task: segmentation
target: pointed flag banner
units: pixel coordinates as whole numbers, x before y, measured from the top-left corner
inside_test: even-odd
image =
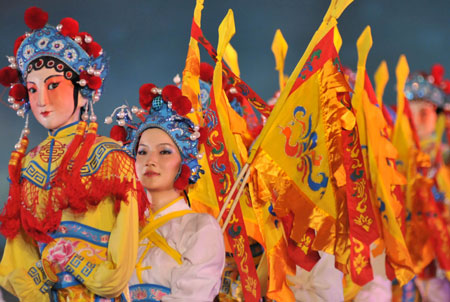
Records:
[[[257,109],[259,113],[266,117],[268,117],[271,111],[271,108],[265,102],[251,87],[247,85],[244,81],[234,74],[230,68],[224,64],[222,67],[223,71],[228,79],[233,81],[233,85],[237,88],[242,95],[246,97],[251,104]],[[214,61],[217,61],[217,52],[209,41],[205,38],[201,29],[195,22],[193,22],[191,32],[191,36],[199,42],[205,49]]]
[[[272,47],[271,48],[275,58],[276,65],[275,69],[279,72],[279,85],[281,91],[284,87],[285,85],[285,81],[284,68],[285,60],[288,49],[288,45],[282,34],[280,29],[277,29],[272,43]]]
[[[391,280],[395,277],[402,286],[414,277],[413,266],[399,222],[402,217],[402,204],[395,197],[393,190],[396,186],[405,184],[406,180],[395,168],[395,161],[398,155],[397,151],[389,139],[387,130],[388,126],[380,108],[381,104],[377,100],[365,68],[368,53],[372,44],[370,27],[367,27],[361,35],[357,42],[358,52],[358,66],[354,92],[352,99],[352,103],[355,109],[361,144],[366,145],[364,156],[364,163],[369,169],[369,176],[371,196],[373,207],[378,209],[376,216],[384,246],[386,250],[386,273]]]
[[[230,192],[231,186],[239,172],[242,163],[240,150],[236,142],[234,134],[231,130],[235,125],[231,126],[232,123],[242,123],[245,127],[245,122],[231,107],[226,99],[226,96],[222,86],[222,59],[226,48],[235,32],[234,19],[232,10],[229,10],[226,16],[219,27],[219,38],[217,50],[217,63],[214,71],[213,82],[210,95],[210,104],[208,108],[205,108],[205,121],[209,130],[209,134],[206,146],[206,155],[210,169],[219,206],[223,207],[224,201]],[[259,301],[261,297],[261,290],[251,252],[243,215],[239,202],[231,217],[230,223],[227,226],[225,235],[232,249],[233,255],[239,271],[245,301]],[[248,196],[243,196],[244,200]],[[229,212],[225,210],[225,215]]]
[[[228,44],[226,47],[223,57],[224,61],[230,66],[231,71],[238,77],[240,77],[240,73],[238,61],[238,56],[237,51],[233,48],[231,44]]]
[[[396,69],[397,87],[397,112],[392,137],[392,141],[399,154],[397,164],[398,170],[407,178],[407,184],[404,189],[406,218],[405,223],[406,234],[405,235],[408,248],[414,267],[414,272],[418,274],[434,259],[434,253],[432,239],[427,225],[427,221],[423,214],[426,210],[424,207],[428,201],[431,184],[430,180],[425,178],[419,171],[428,168],[431,164],[429,156],[421,152],[414,125],[411,120],[408,100],[404,98],[403,93],[404,85],[409,72],[409,67],[405,56],[403,54],[399,59]]]
[[[340,69],[339,59],[335,45],[335,29],[331,28],[312,50],[309,57],[297,75],[289,93],[283,92],[287,97],[282,106],[274,117],[270,117],[265,127],[270,127],[265,131],[252,163],[253,173],[252,182],[258,184],[258,188],[265,186],[267,191],[260,192],[255,189],[253,202],[263,205],[270,204],[274,214],[281,220],[292,215],[292,229],[286,236],[294,241],[305,257],[297,264],[311,268],[309,261],[314,261],[313,252],[320,250],[336,255],[336,265],[343,271],[350,271],[354,282],[361,285],[367,283],[372,277],[369,245],[379,237],[368,189],[367,175],[364,167],[358,131],[352,110],[349,95],[350,89]],[[279,104],[274,107],[274,114]]]

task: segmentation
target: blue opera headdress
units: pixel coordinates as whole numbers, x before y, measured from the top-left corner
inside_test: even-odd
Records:
[[[192,111],[192,105],[190,101],[187,97],[182,95],[181,90],[177,87],[173,85],[168,85],[162,89],[158,88],[152,84],[143,84],[140,89],[140,101],[141,108],[134,106],[130,109],[128,106],[124,105],[116,109],[113,114],[105,119],[106,124],[112,123],[114,116],[118,124],[111,129],[111,138],[122,141],[127,151],[134,157],[136,157],[137,146],[141,135],[145,130],[152,128],[157,128],[162,130],[170,136],[176,145],[181,155],[182,163],[175,185],[178,189],[183,189],[189,184],[194,184],[199,178],[200,173],[203,173],[198,160],[202,157],[199,151],[199,145],[206,136],[205,130],[194,124],[186,115]],[[133,121],[133,113],[141,120],[137,123]]]

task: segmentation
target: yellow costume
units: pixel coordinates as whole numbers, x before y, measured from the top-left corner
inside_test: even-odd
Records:
[[[138,242],[138,212],[136,186],[133,161],[114,140],[98,136],[90,149],[87,161],[80,171],[81,182],[86,188],[99,186],[96,196],[102,196],[101,200],[86,202],[86,210],[74,210],[67,200],[56,200],[65,194],[51,192],[54,177],[77,129],[78,122],[56,130],[23,158],[20,187],[22,200],[20,232],[14,238],[8,238],[0,268],[0,285],[24,301],[86,301],[122,301],[128,298],[127,283],[135,267]],[[46,216],[57,216],[61,215],[55,231],[48,233],[54,240],[47,242],[33,239],[33,230],[51,229],[52,218]],[[43,265],[43,258],[52,263],[61,263],[65,265],[57,275],[58,279],[55,285],[51,281],[51,271]],[[121,184],[117,190],[124,190],[122,195],[117,192],[99,192],[103,189],[107,189],[112,184]],[[42,224],[29,226],[24,211],[31,215]],[[49,215],[49,203],[53,208],[53,214]],[[124,200],[117,200],[117,196],[123,196]]]

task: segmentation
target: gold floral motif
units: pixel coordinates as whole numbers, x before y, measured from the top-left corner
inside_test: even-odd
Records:
[[[357,273],[359,275],[365,266],[367,266],[368,262],[365,257],[361,254],[357,254],[359,255],[353,259],[353,266],[354,266]]]
[[[249,292],[251,292],[254,297],[256,297],[256,292],[257,282],[254,278],[248,277],[246,279],[245,289]]]
[[[308,252],[310,243],[311,243],[311,238],[305,234],[304,234],[298,245],[305,254],[305,256]]]
[[[367,216],[360,214],[360,216],[355,219],[354,220],[355,223],[360,226],[366,231],[368,232],[372,223],[373,223],[373,220]]]
[[[235,249],[237,257],[241,259],[240,263],[241,269],[241,271],[247,274],[248,272],[248,266],[246,265],[244,265],[247,260],[247,254],[245,251],[244,238],[241,234],[238,238],[233,239]]]

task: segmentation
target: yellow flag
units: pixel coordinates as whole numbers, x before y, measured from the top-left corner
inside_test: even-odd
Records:
[[[377,99],[380,106],[381,107],[383,103],[383,96],[386,85],[389,79],[389,74],[387,65],[386,61],[383,60],[380,64],[376,71],[374,76],[375,82],[375,90]]]
[[[277,29],[272,43],[272,47],[271,48],[275,58],[276,65],[275,69],[279,72],[279,83],[280,91],[284,88],[285,84],[284,66],[285,62],[285,58],[287,53],[288,47],[288,45],[282,34],[280,29]]]
[[[238,55],[236,51],[232,46],[231,44],[227,44],[226,49],[225,47],[225,52],[223,56],[224,61],[227,63],[231,70],[236,76],[240,77],[240,73],[238,61]]]
[[[394,163],[397,157],[397,152],[387,136],[387,125],[380,107],[374,96],[373,90],[366,72],[366,63],[368,54],[373,43],[369,25],[363,32],[357,41],[358,57],[357,72],[352,103],[357,112],[357,121],[361,144],[367,146],[364,156],[364,161],[370,172],[371,192],[373,207],[379,209],[376,216],[386,253],[388,262],[393,269],[396,278],[400,284],[405,284],[414,277],[413,266],[399,222],[402,208],[395,198],[392,191],[395,185],[406,184],[405,178],[395,170]],[[390,275],[391,271],[386,273]]]

